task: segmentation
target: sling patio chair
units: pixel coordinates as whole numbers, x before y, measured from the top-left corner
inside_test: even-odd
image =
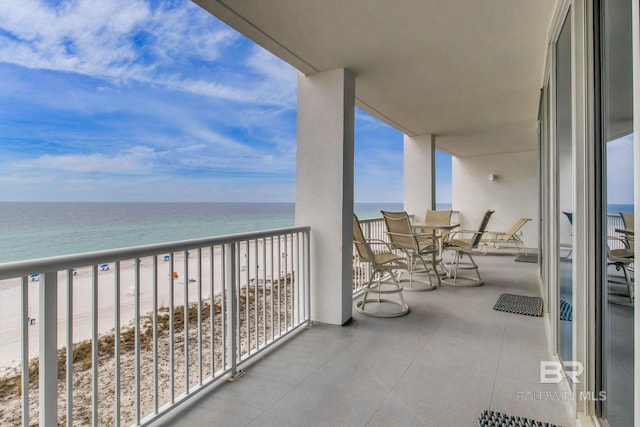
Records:
[[[437,254],[436,265],[441,265],[442,272],[438,274],[443,275],[447,273],[442,266],[442,250],[443,242],[447,239],[451,229],[433,228],[429,228],[428,226],[419,228],[420,233],[426,234],[429,238],[432,234],[436,239],[439,246],[439,250]],[[427,210],[425,216],[424,224],[451,224],[452,210]]]
[[[409,309],[402,295],[403,288],[395,277],[396,270],[407,270],[407,265],[403,262],[405,258],[392,253],[388,243],[381,240],[366,240],[357,216],[353,213],[353,242],[360,261],[370,264],[371,270],[368,281],[362,288],[363,292],[363,298],[356,302],[355,309],[362,314],[377,317],[398,317],[408,313]],[[374,251],[372,245],[382,248]],[[370,293],[378,296],[374,298],[369,298]],[[377,275],[378,281],[374,284]],[[390,297],[396,295],[395,299]]]
[[[392,247],[404,253],[408,267],[409,285],[403,288],[408,291],[427,291],[435,289],[440,283],[440,276],[436,268],[439,250],[437,241],[433,234],[419,233],[414,232],[407,212],[399,212],[381,211]],[[438,283],[434,284],[430,274],[431,269],[433,271]],[[425,278],[418,280],[414,275],[419,274]]]
[[[634,231],[634,214],[632,213],[622,213],[621,211],[620,215],[622,218],[623,224],[625,229],[632,231]]]
[[[444,243],[444,251],[452,251],[453,255],[449,264],[446,266],[448,274],[446,279],[443,279],[443,283],[454,286],[481,286],[483,282],[478,270],[478,266],[475,262],[472,256],[472,251],[477,249],[491,216],[495,212],[492,210],[486,210],[479,227],[476,231],[468,230],[461,230],[452,232],[449,239]],[[470,275],[460,275],[458,270],[471,270],[475,273],[475,277]],[[460,262],[465,255],[469,258],[469,262]]]
[[[482,247],[482,252],[486,254],[489,248],[501,249],[505,248],[505,245],[511,246],[515,246],[519,254],[525,254],[526,252],[521,237],[517,234],[525,224],[532,220],[529,218],[520,218],[510,229],[504,232],[488,231],[485,232],[486,238],[481,239]]]
[[[573,247],[571,242],[569,243],[564,243],[560,242],[559,245],[559,251],[566,251],[566,254],[562,255],[559,257],[561,261],[567,261],[571,258],[572,252]],[[573,236],[572,230],[573,222],[573,212],[561,211],[565,216],[569,222],[570,226],[570,236]]]
[[[621,237],[627,249],[633,254],[634,248],[634,214],[630,213],[622,213],[621,211],[620,215],[622,218],[624,229],[619,231],[622,235]]]
[[[425,216],[425,224],[436,223],[448,224],[451,222],[452,210],[427,210]],[[447,231],[441,230],[431,229],[427,227],[420,228],[420,233],[432,234],[439,238],[446,238]]]
[[[614,266],[617,271],[622,271],[622,277],[608,273],[608,286],[609,302],[622,305],[632,306],[634,301],[634,280],[630,271],[634,261],[633,251],[626,248],[611,249],[607,244],[607,267]],[[619,241],[623,239],[612,236],[608,236],[609,241]],[[617,296],[621,296],[624,298],[612,298],[612,295]],[[627,289],[621,290],[622,286]]]

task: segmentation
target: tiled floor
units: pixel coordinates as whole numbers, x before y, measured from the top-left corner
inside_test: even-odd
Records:
[[[516,263],[513,256],[476,256],[486,285],[478,288],[457,288],[444,285],[432,292],[404,293],[411,310],[408,315],[398,318],[373,318],[354,313],[354,321],[346,327],[316,326],[302,332],[246,369],[246,375],[236,382],[223,384],[202,394],[159,421],[155,425],[202,426],[474,426],[482,409],[490,409],[564,425],[570,425],[562,403],[544,393],[557,391],[556,386],[539,383],[539,361],[551,359],[546,349],[545,319],[498,312],[492,309],[499,295],[504,292],[538,296],[536,264]]]

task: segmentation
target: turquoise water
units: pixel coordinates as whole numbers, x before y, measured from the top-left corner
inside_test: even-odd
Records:
[[[634,211],[634,205],[632,204],[609,204],[607,210],[609,215],[610,214],[629,213],[633,213]]]
[[[0,263],[21,260],[173,241],[287,227],[294,225],[294,203],[288,203],[17,203],[2,202],[0,206]],[[380,216],[379,209],[402,210],[402,203],[358,203],[355,207],[356,213],[363,218]]]
[[[279,228],[293,226],[295,210],[293,203],[21,203],[0,202],[0,263],[21,260],[157,243]],[[403,209],[402,203],[356,203],[355,211],[361,219],[379,217],[381,209],[398,211]],[[609,213],[633,212],[633,205],[609,205]],[[437,209],[451,209],[450,203],[438,203]]]

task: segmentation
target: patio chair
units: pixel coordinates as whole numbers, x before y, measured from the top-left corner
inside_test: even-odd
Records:
[[[559,250],[562,251],[562,250],[567,251],[567,253],[559,257],[561,261],[568,261],[572,254],[572,247],[573,249],[572,243],[559,243]],[[570,226],[570,235],[572,238],[573,232],[572,234],[573,218],[573,212],[561,211],[566,217],[569,222]]]
[[[425,223],[428,224],[430,223],[435,224],[440,223],[444,224],[448,224],[451,222],[452,210],[427,210],[425,216]],[[419,230],[421,233],[432,234],[436,236],[441,238],[446,237],[447,231],[437,230],[427,228],[423,228]]]
[[[492,210],[487,210],[484,215],[480,224],[476,231],[468,230],[461,230],[452,232],[449,239],[444,245],[444,251],[453,251],[453,256],[447,267],[448,274],[446,279],[442,280],[446,284],[456,286],[481,286],[483,282],[478,270],[478,266],[475,262],[472,256],[472,251],[477,249],[491,216],[495,212]],[[475,276],[457,274],[461,270],[472,270]],[[469,258],[469,262],[460,262],[465,255]]]
[[[634,214],[630,213],[622,213],[621,211],[620,215],[622,218],[623,224],[625,229],[632,231],[634,231]]]
[[[633,251],[626,248],[612,249],[607,244],[607,267],[614,266],[617,271],[622,271],[622,278],[608,274],[609,295],[625,296],[625,299],[609,298],[609,302],[624,305],[633,305],[634,299],[634,283],[630,273],[630,268],[634,262]],[[617,241],[624,240],[610,235],[607,239]],[[626,287],[625,292],[619,290],[620,286]]]
[[[404,253],[407,261],[409,280],[409,286],[403,288],[408,291],[427,291],[435,289],[440,283],[440,276],[436,268],[438,260],[437,258],[439,250],[437,241],[433,234],[419,233],[415,233],[412,228],[408,214],[405,212],[399,212],[381,211],[392,247]],[[437,280],[438,284],[434,284],[430,274],[428,274],[432,269]],[[421,274],[427,277],[421,280],[416,280],[414,274]],[[421,267],[417,264],[419,260]],[[415,287],[414,282],[418,284]]]
[[[518,253],[522,254],[526,253],[522,240],[518,234],[517,234],[525,224],[532,220],[529,218],[520,218],[510,229],[504,232],[486,231],[485,233],[488,238],[481,240],[484,254],[486,254],[490,246],[496,249],[503,249],[507,245],[512,245],[516,247]]]
[[[409,309],[403,298],[401,286],[395,276],[395,270],[407,270],[407,265],[403,261],[403,257],[393,254],[387,242],[379,240],[366,240],[357,216],[353,213],[353,242],[360,261],[371,264],[371,270],[369,280],[363,287],[363,298],[356,302],[355,308],[359,312],[366,315],[377,317],[398,317],[408,313]],[[381,246],[381,250],[373,251],[372,245]],[[391,279],[391,283],[382,283],[387,276]],[[377,298],[369,298],[369,294],[376,294]],[[378,283],[374,286],[374,279],[377,275]],[[398,295],[396,299],[389,298],[394,295]],[[390,307],[396,308],[391,310],[385,308]]]
[[[429,240],[432,234],[436,238],[439,248],[437,255],[436,264],[442,267],[440,275],[446,274],[446,270],[442,266],[442,247],[443,243],[448,237],[450,230],[435,229],[426,227],[419,228],[421,234],[422,233],[428,235]],[[427,210],[425,216],[425,224],[450,224],[451,222],[452,210]]]
[[[626,213],[621,212],[620,215],[622,218],[624,229],[628,232],[623,234],[621,238],[629,252],[633,255],[634,247],[634,214]]]

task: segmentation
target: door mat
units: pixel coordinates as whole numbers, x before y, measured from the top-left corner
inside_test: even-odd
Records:
[[[572,321],[572,306],[566,301],[561,299],[560,302],[560,317],[559,315],[560,320],[567,321]]]
[[[504,293],[500,295],[496,303],[493,308],[493,310],[538,317],[543,316],[543,300],[539,297],[535,297],[511,294]]]
[[[514,261],[518,262],[533,263],[538,263],[538,255],[536,254],[521,254],[516,257]]]
[[[510,427],[559,427],[561,426],[524,417],[516,416],[510,416],[500,412],[488,410],[484,410],[478,419],[478,426],[481,427],[499,426]]]

